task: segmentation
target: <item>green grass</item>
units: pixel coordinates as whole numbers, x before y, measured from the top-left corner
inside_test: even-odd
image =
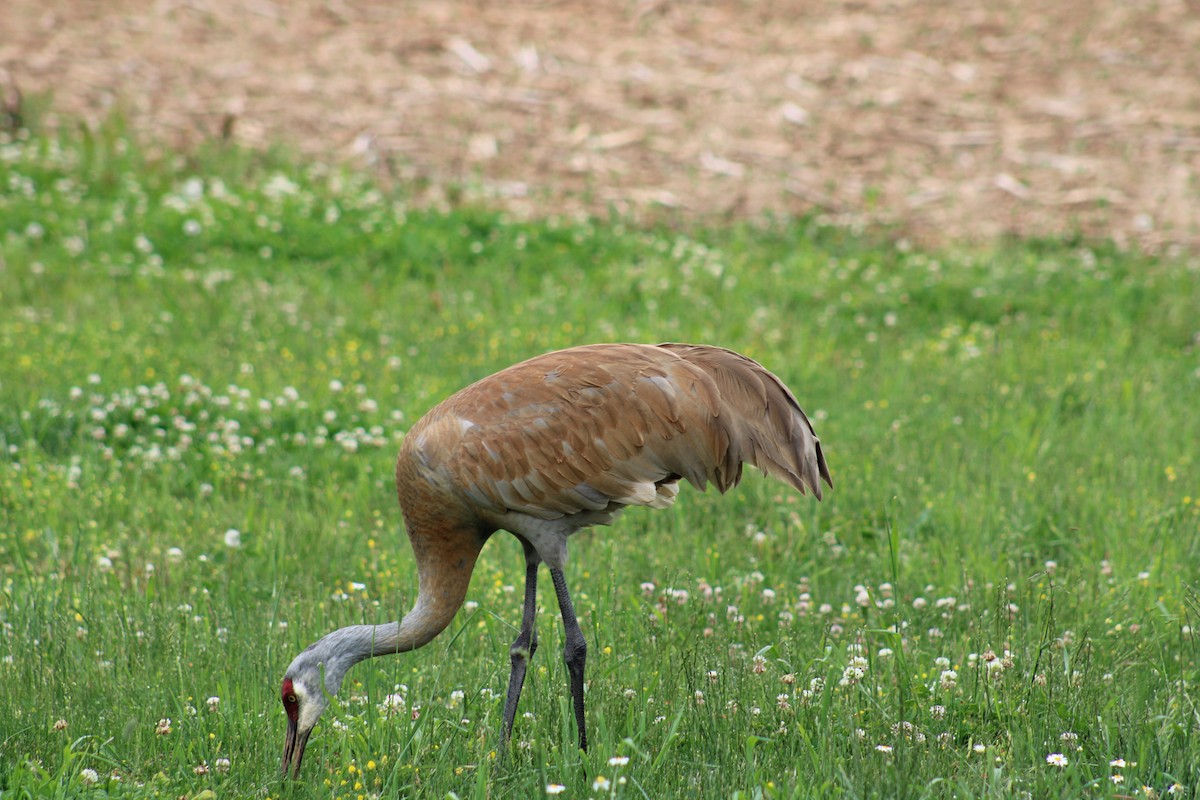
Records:
[[[353,173],[246,151],[153,152],[113,125],[92,133],[26,135],[0,143],[0,796],[161,797],[537,797],[561,783],[564,797],[1113,797],[1180,784],[1186,797],[1200,789],[1200,665],[1199,262],[1142,258],[1101,245],[1019,240],[987,250],[916,252],[804,220],[697,230],[637,229],[619,222],[515,221],[488,209],[418,210]],[[466,606],[449,630],[420,652],[360,664],[311,740],[301,784],[277,780],[284,724],[277,693],[282,672],[296,651],[340,624],[397,619],[414,596],[417,579],[390,482],[397,443],[413,420],[453,390],[521,358],[568,345],[611,340],[716,342],[758,358],[793,387],[821,434],[837,486],[820,505],[754,473],[725,497],[684,489],[672,511],[631,510],[615,525],[576,536],[568,574],[588,642],[590,753],[576,752],[552,592],[543,580],[540,639],[510,754],[499,743],[500,706],[521,598],[522,560],[516,540],[499,533],[483,552]],[[404,696],[400,714],[383,707],[387,694]]]

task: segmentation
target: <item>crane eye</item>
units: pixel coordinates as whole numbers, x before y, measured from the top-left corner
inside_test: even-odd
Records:
[[[297,703],[297,696],[293,693],[289,693],[284,696],[283,700],[285,704],[290,705]]]

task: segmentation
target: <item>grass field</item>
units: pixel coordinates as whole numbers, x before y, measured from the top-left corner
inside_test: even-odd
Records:
[[[1024,240],[974,252],[920,252],[803,220],[698,230],[634,229],[617,222],[515,221],[483,209],[415,210],[354,174],[269,155],[215,149],[180,155],[135,144],[115,123],[100,131],[10,138],[0,148],[0,792],[2,797],[538,797],[563,787],[560,797],[1049,797],[1194,796],[1200,789],[1200,462],[1200,262],[1150,260],[1099,245]],[[541,638],[509,753],[499,741],[501,704],[522,596],[521,548],[503,532],[484,550],[466,605],[450,629],[422,651],[359,664],[312,738],[300,784],[277,779],[285,721],[277,698],[281,674],[296,651],[340,624],[397,619],[416,593],[416,576],[392,488],[391,463],[408,425],[452,390],[522,358],[566,345],[608,340],[713,342],[758,358],[792,386],[821,435],[837,487],[819,505],[753,473],[725,497],[684,489],[672,511],[631,510],[615,525],[576,536],[568,574],[588,641],[590,753],[576,751],[555,604],[543,580]]]

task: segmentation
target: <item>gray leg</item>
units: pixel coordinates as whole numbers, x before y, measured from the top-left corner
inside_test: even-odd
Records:
[[[536,618],[536,588],[538,568],[541,562],[535,550],[528,543],[522,542],[525,548],[526,568],[526,578],[522,626],[520,632],[510,648],[511,664],[511,674],[505,702],[503,725],[503,735],[505,742],[510,739],[519,700],[527,670],[528,663],[537,649]]]
[[[577,621],[564,575],[561,570],[551,568],[551,575],[555,588],[563,620],[566,642],[564,652],[564,659],[570,676],[570,686],[579,736],[579,750],[587,751],[587,745],[584,698],[584,671],[587,647],[586,642]]]

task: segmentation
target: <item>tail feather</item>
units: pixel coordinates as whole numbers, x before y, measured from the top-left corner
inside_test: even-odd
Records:
[[[737,484],[741,476],[741,463],[746,462],[804,492],[811,491],[818,500],[822,497],[821,481],[832,488],[833,484],[819,441],[810,422],[792,393],[779,378],[751,359],[724,348],[669,343],[660,345],[704,370],[712,378],[720,393],[720,403],[715,428],[723,434],[717,439],[729,439],[723,453],[715,449],[720,461],[712,478],[722,492]]]

